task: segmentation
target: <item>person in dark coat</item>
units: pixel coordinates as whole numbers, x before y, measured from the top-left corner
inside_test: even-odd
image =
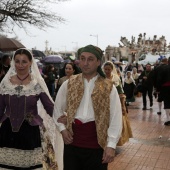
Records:
[[[10,64],[11,60],[9,55],[4,55],[2,58],[2,60],[0,64],[0,83],[8,71],[10,67]]]
[[[170,126],[170,57],[168,60],[168,65],[164,66],[159,75],[157,83],[158,91],[159,92],[160,92],[163,98],[164,104],[164,108],[166,113],[167,119],[165,123],[163,124],[166,126]]]
[[[143,71],[139,77],[139,80],[143,81],[142,82],[142,89],[143,105],[143,110],[146,110],[147,108],[147,103],[146,99],[147,93],[150,101],[150,107],[154,106],[153,105],[153,94],[152,96],[153,90],[153,80],[154,72],[153,72],[150,64],[148,63],[146,66],[146,70]]]
[[[48,67],[46,75],[47,76],[46,81],[47,86],[50,94],[52,98],[54,97],[55,89],[55,80],[54,67],[51,63]]]
[[[159,88],[157,84],[159,84],[159,80],[158,80],[160,76],[160,74],[164,68],[166,65],[167,67],[168,61],[168,60],[169,59],[165,58],[163,59],[162,59],[161,63],[154,68],[154,79],[153,77],[154,83],[154,96],[157,97],[158,95],[157,103],[158,101],[158,107],[159,111],[156,113],[159,115],[161,115],[162,101],[163,103],[163,97]]]

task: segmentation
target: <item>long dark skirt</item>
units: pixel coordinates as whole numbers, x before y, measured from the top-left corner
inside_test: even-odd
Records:
[[[134,102],[135,100],[134,94],[135,86],[133,82],[129,84],[128,85],[125,81],[124,86],[124,92],[126,96],[126,102]]]
[[[41,139],[39,126],[32,126],[26,121],[24,121],[19,131],[20,132],[12,132],[11,124],[9,119],[6,119],[2,124],[0,128],[0,169],[13,169],[18,170],[27,169],[31,170],[36,169],[41,169],[42,167],[42,156]]]

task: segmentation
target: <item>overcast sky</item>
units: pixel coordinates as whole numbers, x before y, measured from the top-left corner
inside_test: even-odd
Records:
[[[52,48],[53,50],[58,51],[71,50],[73,50],[76,46],[81,47],[86,45],[91,44],[97,45],[97,37],[89,35],[98,35],[98,46],[104,50],[108,45],[117,46],[120,41],[120,36],[126,36],[130,41],[132,35],[137,38],[140,33],[146,33],[146,37],[150,37],[152,39],[155,34],[158,37],[165,36],[169,45],[170,39],[170,0],[71,0],[69,1],[60,3],[56,6],[51,6],[51,9],[56,11],[68,21],[64,24],[56,24],[54,29],[50,29],[52,28],[47,29],[46,32],[35,29],[29,29],[29,32],[33,35],[31,36],[26,35],[23,31],[19,30],[18,36],[21,41],[26,47],[30,49],[35,47],[40,50],[45,50],[45,43],[46,39],[49,43],[48,46]]]

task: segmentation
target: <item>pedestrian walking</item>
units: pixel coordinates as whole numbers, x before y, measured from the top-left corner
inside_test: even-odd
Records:
[[[166,114],[167,119],[165,123],[163,124],[166,126],[170,126],[170,73],[169,75],[170,71],[170,57],[168,60],[168,65],[164,66],[162,70],[161,68],[160,76],[158,78],[157,85],[158,89],[158,93],[160,93],[163,99],[164,105],[164,107]]]
[[[154,73],[152,69],[150,64],[148,64],[150,63],[146,64],[146,70],[143,71],[139,77],[139,81],[142,81],[142,90],[143,106],[143,110],[146,110],[147,108],[147,102],[146,97],[148,94],[150,103],[150,109],[153,105],[153,93],[152,95],[153,91],[153,79]]]
[[[133,137],[131,128],[127,113],[126,101],[126,97],[123,90],[120,78],[119,77],[116,69],[113,63],[109,61],[108,60],[105,64],[104,62],[103,69],[106,76],[106,78],[107,78],[113,82],[116,87],[116,88],[118,92],[121,103],[122,113],[122,119],[123,125],[122,132],[121,136],[117,145],[120,146],[121,146],[128,141],[130,140],[128,139]]]
[[[131,71],[127,71],[126,74],[124,82],[124,87],[123,87],[125,95],[126,95],[126,101],[128,106],[130,102],[134,102],[135,100],[134,91],[135,93],[136,84],[135,86],[135,81],[132,77]]]
[[[155,97],[159,97],[157,98],[158,106],[158,110],[157,114],[160,115],[161,115],[161,111],[162,107],[163,97],[161,93],[162,90],[160,88],[162,87],[158,85],[161,83],[159,82],[161,77],[159,76],[162,76],[162,72],[164,69],[166,65],[167,67],[168,61],[168,59],[167,58],[163,58],[160,63],[160,64],[155,67],[154,70],[154,78],[153,76],[154,82],[154,93],[153,93]]]

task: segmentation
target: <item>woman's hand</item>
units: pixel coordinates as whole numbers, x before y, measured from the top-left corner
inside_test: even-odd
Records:
[[[67,125],[67,116],[65,115],[63,115],[59,117],[57,121],[59,123],[64,123],[62,124]]]

